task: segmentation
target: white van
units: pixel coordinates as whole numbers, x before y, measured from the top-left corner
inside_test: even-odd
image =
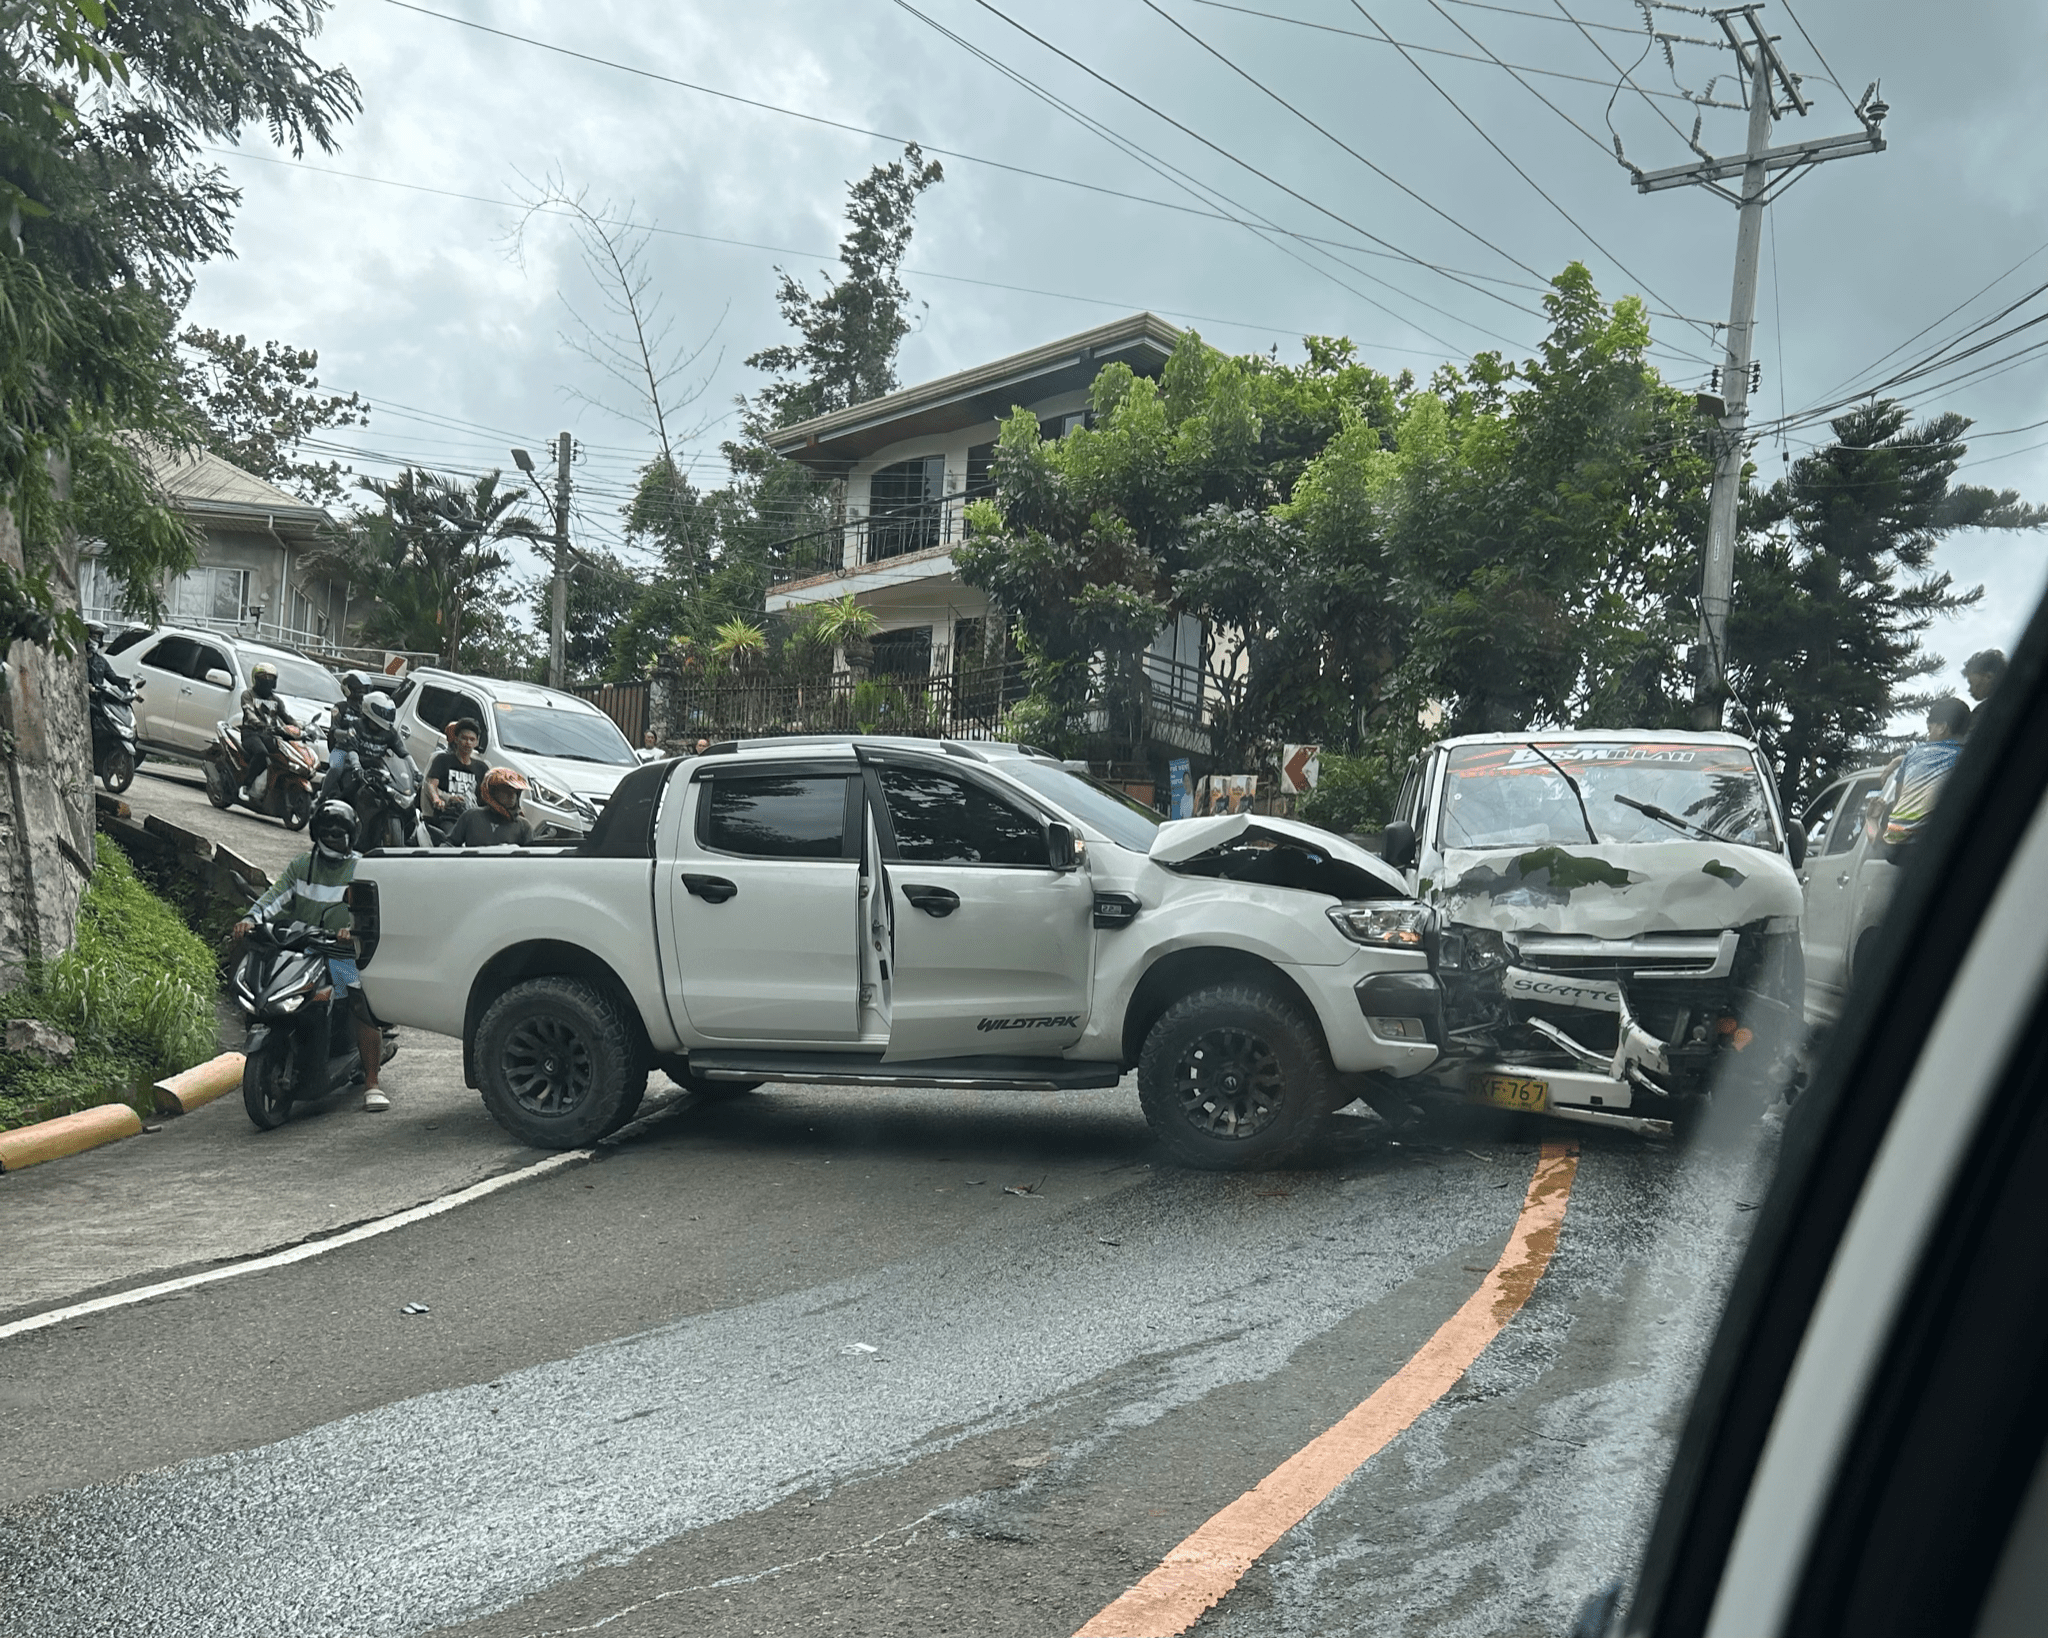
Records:
[[[537,839],[580,837],[588,831],[621,778],[639,764],[623,734],[605,714],[578,696],[530,683],[476,677],[428,667],[414,670],[398,711],[398,728],[424,775],[433,757],[446,747],[446,724],[468,717],[482,729],[477,759],[486,767],[507,766],[521,773],[529,783],[525,809]]]

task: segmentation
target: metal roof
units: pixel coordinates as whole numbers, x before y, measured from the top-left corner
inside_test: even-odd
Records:
[[[1142,312],[1042,346],[779,429],[765,440],[776,452],[822,472],[837,473],[887,445],[912,438],[949,432],[1005,416],[1017,405],[1087,388],[1104,365],[1121,360],[1141,375],[1158,376],[1183,332],[1150,312]]]
[[[311,534],[332,526],[334,521],[324,508],[311,504],[208,451],[170,450],[147,444],[140,450],[145,464],[177,510],[199,521],[243,522],[259,530]]]

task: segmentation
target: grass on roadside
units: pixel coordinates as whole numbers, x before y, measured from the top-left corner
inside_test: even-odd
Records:
[[[0,996],[0,1020],[35,1018],[75,1036],[78,1051],[71,1064],[53,1067],[30,1055],[0,1052],[0,1130],[107,1101],[129,1100],[147,1115],[147,1084],[214,1055],[217,1028],[212,998],[217,984],[214,954],[174,908],[145,887],[124,854],[104,835],[95,836],[95,871],[80,907],[77,947],[35,969],[25,984]]]

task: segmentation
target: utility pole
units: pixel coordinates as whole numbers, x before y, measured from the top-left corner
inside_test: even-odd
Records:
[[[1754,3],[1712,12],[1743,69],[1749,117],[1744,154],[1717,159],[1693,143],[1701,158],[1697,162],[1648,173],[1629,165],[1640,193],[1691,185],[1703,186],[1738,206],[1737,246],[1720,394],[1701,394],[1701,410],[1717,417],[1719,426],[1702,576],[1700,646],[1695,656],[1695,727],[1718,728],[1727,694],[1727,628],[1732,599],[1738,499],[1746,452],[1747,399],[1750,393],[1756,288],[1764,206],[1810,170],[1827,160],[1882,151],[1886,146],[1881,127],[1888,110],[1871,84],[1856,107],[1860,133],[1771,146],[1773,120],[1788,109],[1804,117],[1813,107],[1757,16],[1763,5]],[[1740,177],[1739,194],[1722,184]]]
[[[552,539],[554,555],[552,580],[548,685],[559,689],[563,684],[565,665],[567,595],[568,584],[570,471],[573,452],[572,434],[562,431],[556,441],[557,466],[555,492],[552,505],[554,528]],[[529,451],[516,447],[510,450],[517,466],[538,484],[538,475]]]

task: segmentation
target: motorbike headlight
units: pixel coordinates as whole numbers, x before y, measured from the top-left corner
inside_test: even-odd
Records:
[[[282,999],[277,1003],[277,1010],[282,1013],[289,1014],[296,1011],[306,999],[306,994],[302,992]]]
[[[1349,939],[1363,945],[1422,951],[1427,938],[1435,927],[1436,913],[1431,907],[1417,903],[1386,904],[1340,904],[1329,909],[1326,914],[1334,926]]]

